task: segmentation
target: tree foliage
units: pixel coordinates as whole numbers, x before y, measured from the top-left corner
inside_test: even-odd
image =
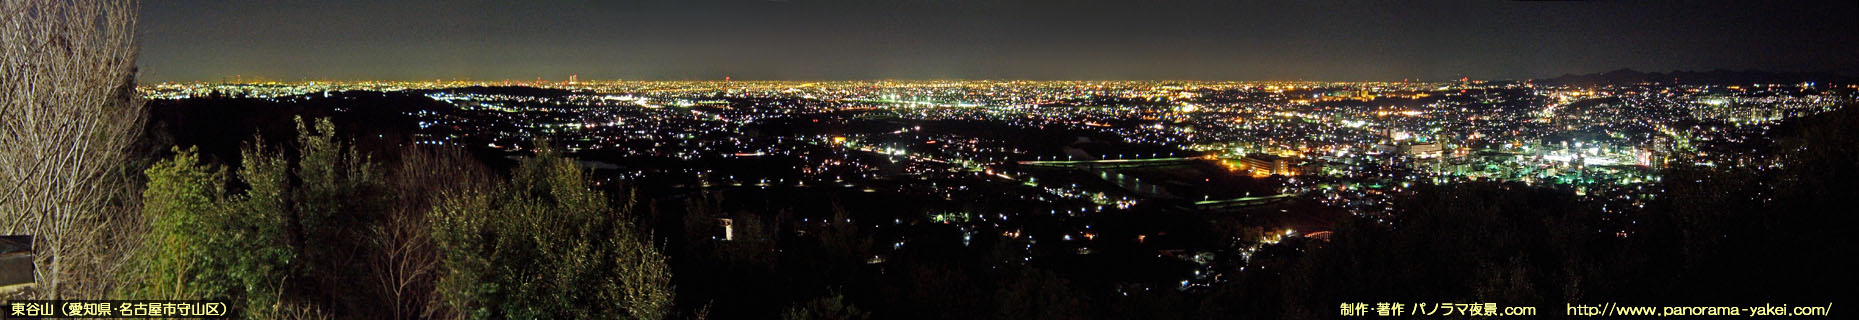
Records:
[[[220,227],[227,216],[223,198],[224,175],[218,168],[200,163],[194,149],[177,149],[175,156],[157,163],[146,170],[148,180],[143,196],[144,201],[143,212],[149,217],[149,229],[145,236],[145,251],[138,254],[143,266],[131,277],[142,281],[127,288],[126,296],[139,298],[184,299],[223,298],[230,294],[226,290],[241,287],[224,274],[204,272],[208,270],[225,270],[225,260],[206,253],[218,246],[227,245],[208,233],[199,232],[204,229]]]
[[[781,317],[785,320],[860,320],[869,318],[869,314],[846,302],[843,294],[835,293],[829,295],[797,303],[784,310]]]
[[[671,311],[672,291],[669,268],[659,250],[651,244],[651,237],[634,225],[631,197],[614,206],[606,196],[590,188],[580,167],[546,147],[539,154],[520,163],[507,183],[484,190],[465,190],[442,193],[430,214],[434,236],[441,248],[446,274],[439,284],[447,302],[470,318],[534,318],[575,319],[598,318],[659,319]]]
[[[277,308],[290,262],[296,255],[283,240],[284,217],[271,208],[280,200],[280,187],[271,176],[281,174],[281,165],[268,159],[249,158],[240,173],[250,185],[245,192],[228,196],[225,188],[228,178],[220,166],[201,163],[194,149],[176,149],[177,154],[150,167],[146,172],[149,181],[143,196],[144,213],[150,227],[144,235],[145,242],[129,274],[133,282],[122,293],[123,297],[138,299],[220,299],[236,301],[235,308],[249,312]]]
[[[202,163],[193,149],[176,149],[177,154],[152,166],[145,173],[150,180],[143,193],[144,214],[151,227],[143,237],[150,243],[139,252],[133,275],[139,280],[122,293],[129,298],[191,298],[232,300],[243,314],[260,319],[318,312],[301,310],[318,304],[316,286],[342,282],[344,269],[334,258],[340,252],[353,252],[341,241],[360,234],[336,226],[349,225],[334,221],[338,213],[366,212],[361,208],[382,202],[370,192],[380,179],[371,162],[356,155],[335,139],[333,125],[326,119],[317,122],[313,133],[299,118],[296,166],[292,166],[293,157],[283,151],[267,148],[263,141],[255,139],[244,148],[237,174],[228,177],[218,165]]]

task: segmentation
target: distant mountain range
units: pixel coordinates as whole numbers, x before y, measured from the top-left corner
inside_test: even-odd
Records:
[[[1553,85],[1613,85],[1643,83],[1684,84],[1709,84],[1726,85],[1768,83],[1803,83],[1807,82],[1830,83],[1859,83],[1859,77],[1827,73],[1784,73],[1757,71],[1734,71],[1720,69],[1706,72],[1676,71],[1668,73],[1654,72],[1642,72],[1629,69],[1621,69],[1602,73],[1579,75],[1570,74],[1548,79],[1534,79],[1533,83]]]

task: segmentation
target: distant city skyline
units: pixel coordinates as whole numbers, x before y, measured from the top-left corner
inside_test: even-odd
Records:
[[[1726,3],[1562,2],[1356,2],[1233,4],[1186,1],[1151,3],[1067,3],[940,1],[794,1],[650,1],[626,3],[366,2],[247,2],[145,1],[142,16],[141,82],[245,80],[305,81],[320,80],[563,80],[575,75],[584,80],[869,80],[902,79],[1103,80],[1273,80],[1372,81],[1547,78],[1628,68],[1643,71],[1707,71],[1719,69],[1859,74],[1859,62],[1848,57],[1859,50],[1859,26],[1848,19],[1859,14],[1859,2]]]

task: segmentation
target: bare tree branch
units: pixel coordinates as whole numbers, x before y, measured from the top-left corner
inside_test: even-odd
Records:
[[[82,0],[0,0],[0,94],[0,189],[0,234],[34,234],[39,276],[38,295],[47,298],[99,297],[110,288],[112,270],[120,264],[123,242],[118,233],[103,231],[126,226],[123,221],[135,221],[121,199],[129,194],[124,166],[130,146],[139,134],[144,114],[143,102],[135,90],[137,1]]]

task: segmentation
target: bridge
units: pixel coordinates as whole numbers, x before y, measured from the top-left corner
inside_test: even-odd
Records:
[[[1293,193],[1283,193],[1278,195],[1239,198],[1216,200],[1200,201],[1193,203],[1196,209],[1211,211],[1219,211],[1237,209],[1261,205],[1271,204],[1287,200],[1297,195]]]
[[[1175,165],[1195,161],[1209,160],[1204,157],[1178,157],[1174,158],[1158,158],[1122,159],[1074,160],[1017,161],[1016,164],[1038,167],[1061,168],[1096,169],[1146,167]]]

